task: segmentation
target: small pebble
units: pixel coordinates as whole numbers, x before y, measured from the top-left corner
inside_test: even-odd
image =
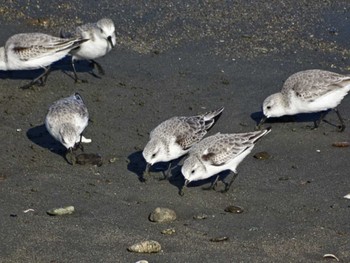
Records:
[[[134,263],[148,263],[148,261],[146,260],[140,260],[138,261]]]
[[[254,157],[255,158],[259,160],[266,160],[270,158],[270,156],[267,152],[263,151],[265,152],[260,152],[255,154]]]
[[[198,220],[202,220],[208,218],[208,215],[204,214],[199,214],[201,215],[197,215],[193,216],[193,219]]]
[[[151,240],[147,240],[135,244],[127,248],[127,249],[129,252],[146,253],[157,253],[161,251],[161,245],[157,241]]]
[[[242,214],[244,210],[243,209],[243,208],[236,206],[231,205],[227,207],[226,207],[224,211],[226,212],[240,214],[241,212]]]
[[[174,232],[176,232],[174,228],[167,228],[169,229],[162,230],[161,233],[165,235],[171,235],[176,233]]]
[[[54,208],[47,211],[47,214],[53,216],[59,215],[63,215],[72,214],[75,210],[74,206],[68,206],[66,207],[58,208]]]
[[[220,237],[212,238],[209,240],[212,242],[220,242],[227,241],[229,238],[225,236],[224,237]]]
[[[149,220],[153,222],[160,222],[158,223],[166,222],[170,222],[176,220],[176,214],[174,210],[168,208],[164,208],[158,207],[149,215]]]

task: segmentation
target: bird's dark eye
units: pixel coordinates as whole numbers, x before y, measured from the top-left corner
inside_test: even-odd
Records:
[[[153,155],[152,153],[152,158],[156,157],[156,153],[154,153]]]
[[[191,174],[194,174],[195,172],[195,170],[193,170],[192,169]]]
[[[268,111],[270,108],[271,110],[271,106],[267,106]]]

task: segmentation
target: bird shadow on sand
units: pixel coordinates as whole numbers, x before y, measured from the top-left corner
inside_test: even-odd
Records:
[[[164,172],[167,170],[169,163],[158,163],[154,165],[150,168],[150,175],[143,175],[147,164],[142,155],[142,151],[138,151],[133,153],[128,156],[129,162],[127,168],[132,173],[136,174],[140,182],[153,181],[157,182],[165,180],[168,180],[169,183],[177,188],[179,192],[182,188],[184,184],[185,180],[181,172],[181,167],[185,157],[181,157],[173,161],[171,170],[170,175],[168,179],[164,179]],[[213,177],[203,180],[191,182],[187,187],[188,188],[211,185],[215,180],[215,175]],[[225,171],[220,174],[220,181],[226,178],[229,173],[229,171]]]
[[[0,79],[5,79],[26,80],[30,81],[40,76],[44,72],[43,69],[37,69],[35,70],[20,70],[0,71]],[[73,69],[71,62],[71,57],[68,56],[59,61],[55,62],[51,66],[50,74],[55,71],[61,71],[65,74],[69,76],[70,78],[74,79]],[[89,61],[84,60],[80,61],[75,61],[75,68],[77,73],[88,73],[97,78],[101,78],[93,72],[94,67]],[[49,82],[50,77],[49,75],[48,80]]]
[[[158,163],[150,167],[149,171],[151,175],[144,175],[145,170],[147,164],[144,158],[143,159],[142,151],[138,151],[133,153],[128,156],[129,162],[127,168],[132,173],[136,174],[140,182],[144,182],[150,180],[156,180],[160,181],[164,179],[164,172],[167,170],[169,163],[165,162]],[[182,176],[178,176],[177,175],[181,174],[181,167],[177,165],[181,160],[181,158],[173,161],[172,166],[170,178],[169,177],[169,182],[173,184],[178,188],[183,185],[184,180]],[[181,177],[180,178],[180,183],[178,182],[179,180],[177,177]]]
[[[288,115],[276,118],[268,118],[265,122],[265,124],[272,123],[288,123],[292,122],[299,123],[308,123],[306,127],[312,127],[314,126],[314,122],[319,120],[321,116],[321,112],[316,112],[318,113],[306,113],[298,114],[290,116]],[[251,119],[253,119],[257,125],[259,124],[260,120],[264,117],[263,112],[259,111],[260,112],[253,112],[251,115]],[[322,121],[332,126],[337,127],[337,125],[326,120],[327,117],[331,110],[327,110],[324,120]]]
[[[138,176],[139,181],[144,182],[150,178],[145,177],[144,173],[146,168],[147,164],[142,154],[142,151],[138,151],[133,153],[128,156],[129,161],[127,169]],[[159,176],[156,177],[160,179],[163,177],[164,173],[167,169],[169,163],[163,162],[162,163],[158,163],[150,167],[149,172],[152,174],[159,173]],[[177,164],[177,162],[173,162],[176,164]],[[174,164],[172,165],[174,168]]]
[[[49,134],[45,126],[46,125],[41,125],[29,129],[26,134],[27,136],[32,142],[41,147],[49,150],[54,153],[59,155],[65,158],[66,149]]]

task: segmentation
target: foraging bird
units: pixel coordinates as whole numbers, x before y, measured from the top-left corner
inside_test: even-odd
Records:
[[[72,65],[74,73],[75,82],[78,82],[79,79],[77,75],[74,62],[77,60],[87,60],[91,62],[93,66],[96,66],[100,74],[104,75],[105,73],[101,65],[95,61],[95,59],[104,56],[109,52],[115,47],[116,43],[115,27],[113,21],[107,18],[103,18],[96,23],[90,23],[79,26],[75,29],[75,32],[69,33],[65,33],[61,31],[61,37],[73,36],[90,39],[84,43],[77,49],[71,50],[70,54],[72,55]]]
[[[221,115],[224,108],[222,108],[199,115],[187,117],[173,117],[163,122],[151,131],[149,140],[142,153],[147,163],[145,174],[148,174],[150,166],[159,162],[170,162],[169,166],[165,174],[165,178],[167,178],[169,174],[171,166],[171,161],[176,159],[186,154],[194,144],[198,143],[206,134],[210,128],[212,128]]]
[[[212,186],[214,189],[219,177],[219,173],[223,171],[230,170],[233,175],[231,181],[227,183],[223,192],[227,192],[238,174],[236,168],[251,151],[258,140],[270,132],[270,128],[264,130],[252,132],[231,134],[224,134],[218,133],[212,136],[207,137],[197,144],[193,146],[183,164],[181,171],[185,179],[184,185],[180,192],[183,196],[183,190],[190,182],[200,180],[207,179],[215,175],[217,176]]]
[[[320,119],[315,122],[315,128],[317,128],[323,119],[329,109],[333,109],[336,113],[339,119],[340,123],[338,127],[339,132],[344,131],[345,125],[337,107],[348,93],[350,89],[350,76],[335,73],[323,70],[313,69],[315,70],[307,70],[298,72],[290,76],[285,82],[280,92],[271,95],[264,100],[263,105],[263,112],[265,116],[256,128],[260,128],[267,118],[284,116],[285,115],[293,115],[301,113],[307,113],[322,112]]]
[[[32,70],[42,68],[44,69],[44,73],[30,82],[29,84],[23,86],[22,88],[28,88],[40,81],[43,86],[50,71],[50,65],[55,62],[63,58],[73,49],[77,47],[87,40],[81,37],[77,37],[66,39],[56,37],[41,33],[23,33],[14,35],[7,40],[4,47],[0,47],[0,70]]]
[[[89,116],[87,108],[84,103],[79,93],[75,93],[75,94],[69,97],[61,99],[53,103],[50,107],[45,120],[45,124],[48,131],[51,135],[53,137],[63,145],[67,150],[66,158],[68,159],[67,155],[70,154],[71,156],[71,163],[74,164],[75,160],[72,154],[75,147],[77,143],[79,147],[81,142],[86,143],[90,143],[92,139],[86,139],[82,134],[88,124]]]

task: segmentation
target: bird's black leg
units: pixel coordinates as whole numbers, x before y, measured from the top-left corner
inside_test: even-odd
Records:
[[[340,123],[339,127],[338,125],[338,130],[339,132],[343,132],[344,131],[346,126],[345,127],[344,121],[340,114],[338,109],[336,108],[332,109],[335,111],[339,119]]]
[[[97,69],[99,74],[101,75],[105,75],[105,72],[103,68],[99,63],[94,60],[90,60],[94,67],[96,66]]]
[[[327,113],[327,111],[322,111],[324,112],[321,112],[320,118],[316,121],[314,123],[314,127],[311,129],[317,129],[323,120]]]
[[[238,173],[231,171],[231,172],[233,175],[230,182],[225,184],[225,188],[222,192],[222,193],[226,193],[230,188],[232,184],[238,175]]]
[[[34,79],[29,83],[25,85],[20,87],[22,89],[27,89],[36,84],[40,81],[41,82],[40,85],[43,86],[45,85],[46,81],[48,76],[51,71],[49,70],[51,69],[50,66],[44,68],[44,72],[36,78]]]
[[[163,172],[164,177],[159,180],[165,180],[170,178],[171,174],[171,169],[172,163],[170,160],[167,170]]]
[[[202,190],[215,190],[217,186],[218,178],[219,180],[219,175],[217,175],[214,182],[208,187],[202,187]]]
[[[80,136],[80,139],[78,143],[77,142],[77,147],[75,148],[79,148],[83,153],[84,151],[84,147],[82,143],[83,132]]]
[[[74,60],[72,57],[71,65],[72,65],[74,77],[75,83],[85,83],[89,82],[87,80],[79,79],[78,75],[77,74],[75,66]]]

